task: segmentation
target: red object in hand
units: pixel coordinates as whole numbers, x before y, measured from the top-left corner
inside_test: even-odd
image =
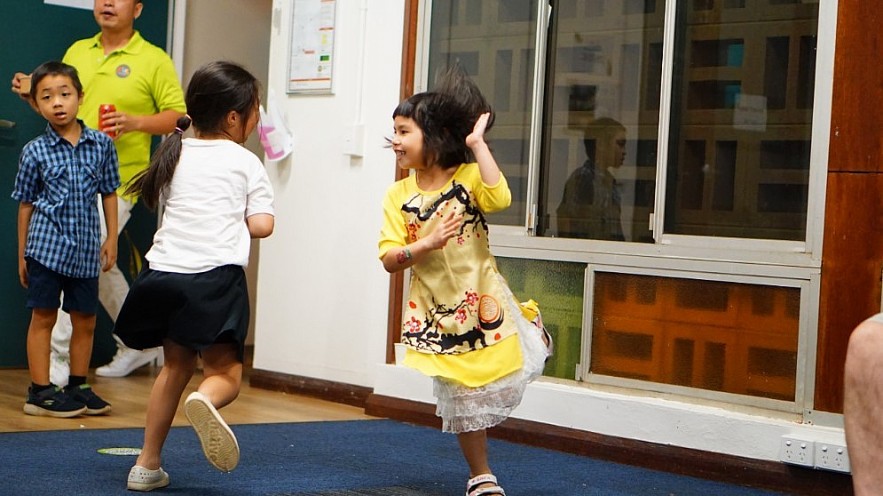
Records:
[[[115,105],[111,104],[101,104],[99,107],[99,126],[101,127],[101,131],[113,138],[117,137],[117,132],[111,127],[104,127],[102,124],[104,117],[107,113],[115,112],[116,110]]]

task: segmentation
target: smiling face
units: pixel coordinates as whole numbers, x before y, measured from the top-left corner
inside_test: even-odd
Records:
[[[65,75],[51,74],[40,79],[36,86],[34,93],[35,100],[40,114],[57,130],[66,128],[75,123],[78,110],[82,100],[82,94],[78,92],[71,78]]]
[[[102,30],[125,31],[132,29],[136,18],[140,16],[143,5],[141,1],[135,0],[95,0],[94,4],[93,13],[97,23]]]
[[[391,142],[393,150],[396,154],[396,160],[397,166],[403,169],[415,169],[419,170],[425,168],[424,144],[424,136],[422,131],[413,119],[397,115],[394,119],[394,134]]]

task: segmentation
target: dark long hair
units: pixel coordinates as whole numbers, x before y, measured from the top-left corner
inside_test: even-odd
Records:
[[[126,187],[125,194],[140,196],[148,208],[155,209],[159,201],[160,195],[171,181],[181,154],[183,133],[192,125],[203,134],[226,134],[226,116],[231,111],[235,111],[246,121],[260,102],[260,86],[258,80],[243,67],[235,63],[223,61],[207,63],[194,73],[188,85],[185,100],[188,114],[177,120],[175,132],[164,140],[152,156],[149,168],[137,175]]]
[[[432,91],[415,94],[399,104],[393,113],[393,118],[400,116],[412,119],[423,132],[424,144],[424,159],[427,164],[434,163],[444,168],[450,168],[475,160],[464,140],[472,131],[479,116],[486,112],[492,112],[486,130],[490,130],[494,119],[491,107],[476,84],[465,72],[461,66],[455,64],[440,74]]]

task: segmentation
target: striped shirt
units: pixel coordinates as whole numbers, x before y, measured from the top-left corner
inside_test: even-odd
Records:
[[[83,129],[76,147],[64,139],[48,124],[44,133],[26,144],[21,153],[12,198],[20,202],[33,204],[34,209],[28,228],[25,256],[30,257],[50,269],[65,276],[79,278],[97,277],[100,270],[100,252],[101,234],[96,194],[113,193],[120,185],[117,154],[112,140],[102,133],[86,127],[82,121],[78,121]]]

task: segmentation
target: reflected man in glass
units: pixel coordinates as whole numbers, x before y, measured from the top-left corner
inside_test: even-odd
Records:
[[[617,182],[614,171],[622,166],[625,158],[626,130],[622,124],[608,116],[591,121],[585,129],[584,140],[587,157],[583,165],[572,173],[565,184],[562,200],[557,209],[558,233],[560,237],[624,241],[621,218],[621,185]]]

